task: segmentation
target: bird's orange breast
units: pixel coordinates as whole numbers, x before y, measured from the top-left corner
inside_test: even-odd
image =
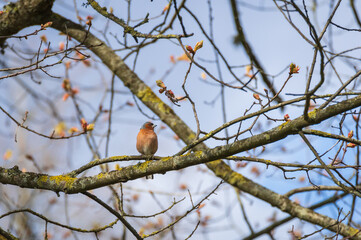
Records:
[[[138,151],[139,152],[144,155],[154,155],[156,152],[158,148],[158,142],[156,133],[152,130],[146,129],[141,129],[138,134],[137,137],[137,142],[136,147]]]

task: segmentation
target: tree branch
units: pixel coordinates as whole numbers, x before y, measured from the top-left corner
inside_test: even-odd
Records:
[[[51,9],[53,5],[54,0],[21,0],[15,3],[10,3],[5,6],[2,14],[0,14],[0,36],[10,36],[14,34],[27,27],[35,25],[40,25],[46,23],[44,19],[48,17],[49,13],[51,13]],[[5,48],[5,42],[7,38],[0,38],[0,48]]]
[[[266,72],[258,59],[254,53],[246,38],[241,25],[239,17],[239,14],[235,0],[230,0],[232,9],[233,16],[236,27],[238,34],[236,38],[243,46],[247,54],[251,61],[258,70],[259,70],[263,80],[266,85],[270,90],[275,97],[277,93],[275,89],[273,84],[269,79],[266,73]],[[282,101],[281,97],[277,96],[275,99],[278,103],[282,102]]]

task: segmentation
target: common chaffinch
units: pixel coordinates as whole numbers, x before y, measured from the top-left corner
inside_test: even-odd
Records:
[[[139,153],[146,156],[149,160],[155,154],[158,148],[158,141],[156,133],[154,132],[154,128],[157,126],[150,122],[145,122],[147,123],[144,123],[137,136],[137,140],[136,147]],[[152,175],[145,177],[148,178],[153,178],[153,175]]]

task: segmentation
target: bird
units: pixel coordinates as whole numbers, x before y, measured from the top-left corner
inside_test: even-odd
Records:
[[[158,125],[154,125],[151,121],[150,123],[149,121],[144,123],[139,132],[137,136],[137,138],[136,147],[139,153],[146,156],[148,160],[151,159],[158,149],[158,141],[156,133],[154,132],[154,128]],[[146,176],[147,179],[153,179],[153,175],[148,175],[150,176]]]

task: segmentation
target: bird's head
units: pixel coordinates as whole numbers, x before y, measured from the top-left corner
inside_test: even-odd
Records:
[[[144,123],[141,129],[145,129],[154,130],[154,128],[158,125],[154,125],[152,122],[147,122],[145,123]]]

